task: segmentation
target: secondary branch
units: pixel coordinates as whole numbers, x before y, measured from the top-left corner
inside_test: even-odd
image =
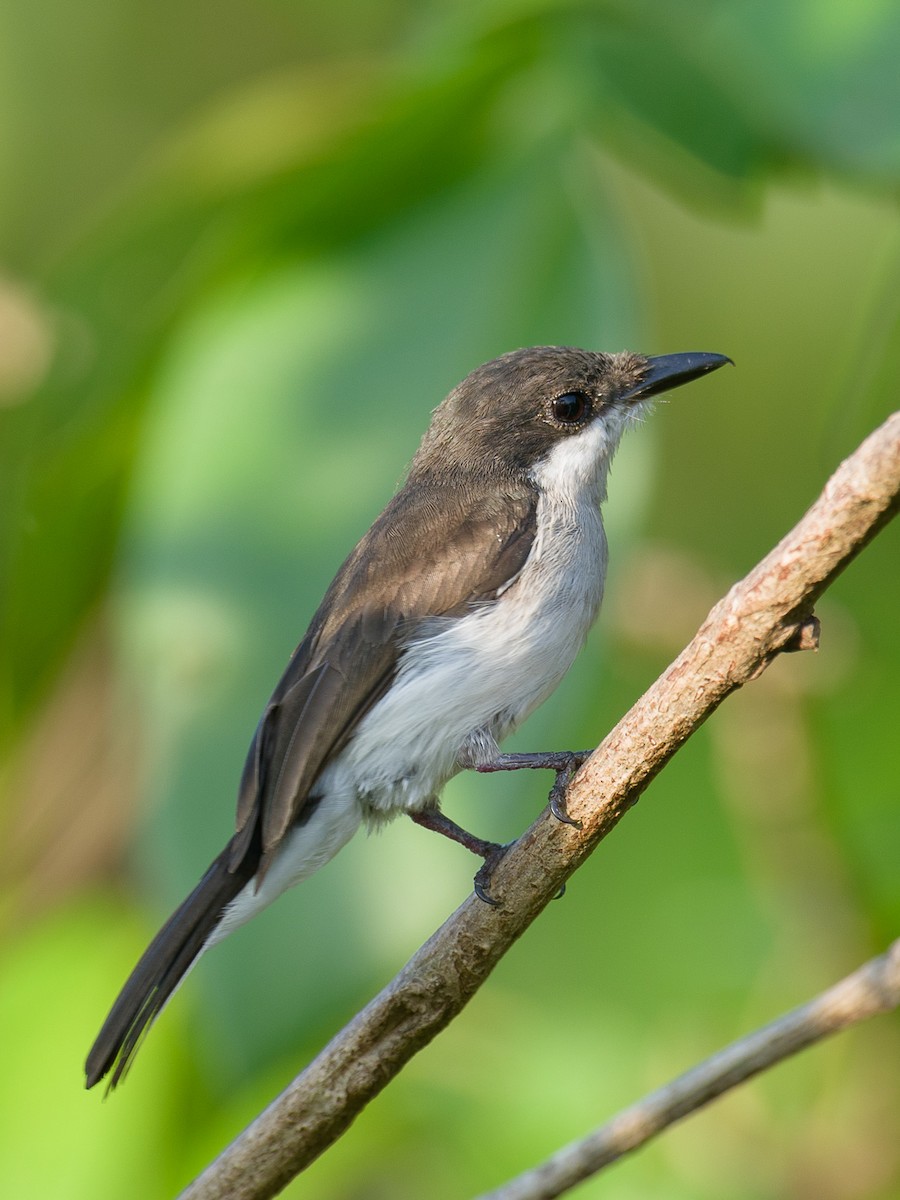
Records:
[[[485,1195],[479,1200],[552,1200],[647,1142],[674,1123],[748,1079],[826,1037],[870,1017],[900,1006],[900,939],[883,954],[875,958],[813,1000],[726,1047],[722,1051],[625,1109],[598,1130],[560,1150],[544,1163]]]

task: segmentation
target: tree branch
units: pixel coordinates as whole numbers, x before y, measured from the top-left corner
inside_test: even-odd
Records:
[[[900,939],[884,952],[816,998],[736,1042],[623,1111],[593,1133],[563,1148],[547,1161],[483,1196],[479,1200],[552,1200],[605,1167],[641,1146],[671,1125],[742,1082],[828,1036],[900,1005]]]
[[[355,1017],[264,1112],[182,1193],[182,1200],[261,1200],[272,1196],[337,1139],[366,1104],[463,1008],[496,964],[684,742],[730,693],[759,675],[780,652],[816,645],[817,624],[811,608],[824,590],[897,511],[900,501],[900,413],[894,414],[839,467],[814,505],[776,548],[716,605],[690,644],[603,741],[566,790],[566,809],[581,827],[562,824],[545,811],[510,850],[493,873],[491,891],[500,904],[492,908],[471,896],[412,957],[396,978]]]

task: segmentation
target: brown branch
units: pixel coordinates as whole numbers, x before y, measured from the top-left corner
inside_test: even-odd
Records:
[[[759,675],[779,653],[815,643],[814,603],[829,584],[891,518],[900,506],[900,416],[897,412],[838,468],[818,500],[782,542],[717,604],[691,643],[611,732],[572,781],[565,800],[569,814],[581,822],[580,828],[560,823],[546,812],[526,831],[493,873],[491,892],[501,903],[492,908],[471,896],[415,954],[394,980],[360,1012],[288,1087],[185,1191],[181,1200],[261,1200],[274,1195],[340,1136],[365,1105],[462,1009],[501,958],[689,736],[731,692]]]
[[[736,1042],[623,1111],[593,1133],[563,1148],[547,1161],[483,1196],[479,1200],[552,1200],[644,1144],[666,1128],[746,1080],[832,1034],[900,1005],[900,939],[884,952],[811,1001]]]

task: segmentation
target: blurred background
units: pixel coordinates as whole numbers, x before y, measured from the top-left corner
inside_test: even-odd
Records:
[[[624,445],[610,479],[611,588],[597,629],[564,686],[514,741],[529,750],[594,745],[690,637],[712,603],[798,519],[840,460],[895,407],[900,373],[900,14],[890,0],[449,1],[7,0],[0,12],[0,719],[2,808],[0,1160],[9,1197],[166,1197],[186,1183],[296,1073],[469,893],[475,860],[405,820],[351,844],[331,866],[206,957],[152,1032],[124,1088],[108,1099],[82,1090],[82,1061],[109,1005],[142,948],[229,837],[240,767],[259,713],[332,574],[400,480],[434,405],[478,362],[530,343],[730,354],[737,366],[677,393]],[[356,1200],[450,1200],[496,1185],[725,1043],[822,989],[888,944],[900,910],[898,530],[888,528],[823,599],[821,652],[787,657],[715,714],[516,948],[464,1013],[286,1194]],[[693,1119],[579,1194],[634,1200],[846,1200],[900,1195],[898,1024],[883,1017],[787,1064]],[[463,776],[446,790],[446,810],[485,837],[514,838],[545,804],[549,779]]]

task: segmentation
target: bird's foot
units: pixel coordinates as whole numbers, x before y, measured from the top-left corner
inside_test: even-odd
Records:
[[[566,751],[539,753],[519,753],[501,754],[491,761],[479,763],[475,769],[484,773],[525,769],[541,769],[554,770],[556,778],[549,795],[549,807],[556,820],[580,828],[581,822],[570,817],[565,808],[565,797],[568,786],[576,772],[590,756],[592,751]]]
[[[501,844],[482,839],[470,833],[449,818],[438,807],[430,807],[408,814],[416,824],[447,837],[482,858],[485,862],[474,877],[474,890],[479,899],[491,906],[499,903],[490,895],[489,886],[494,868],[513,843]]]
[[[484,861],[474,878],[474,891],[476,896],[485,903],[492,906],[496,906],[500,903],[490,894],[490,886],[494,869],[514,843],[510,842],[506,844],[493,844],[492,848],[484,857]]]

